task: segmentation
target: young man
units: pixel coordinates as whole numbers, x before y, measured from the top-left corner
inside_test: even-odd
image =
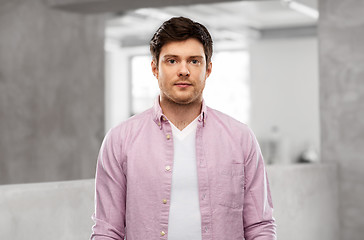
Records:
[[[150,44],[153,59],[151,66],[160,88],[160,94],[153,108],[133,117],[108,132],[102,145],[98,160],[96,175],[96,189],[93,233],[90,239],[99,240],[119,239],[138,240],[155,240],[159,239],[178,240],[231,240],[235,239],[256,240],[276,240],[275,225],[271,197],[263,160],[256,138],[250,129],[245,125],[220,112],[205,106],[202,95],[206,80],[211,73],[212,39],[205,26],[186,18],[180,17],[165,21],[154,35]]]

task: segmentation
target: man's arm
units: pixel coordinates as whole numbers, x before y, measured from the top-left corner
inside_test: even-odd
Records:
[[[91,240],[123,240],[125,235],[125,225],[126,181],[126,177],[123,171],[123,167],[121,163],[121,142],[116,131],[111,130],[106,136],[101,147],[97,163],[95,182],[95,212],[92,217],[95,223],[93,227],[93,232],[91,236]]]
[[[245,166],[245,188],[244,211],[243,217],[245,237],[246,240],[276,240],[276,228],[275,221],[273,217],[273,207],[269,185],[263,159],[260,148],[253,132],[250,132],[250,146],[249,153],[246,159]]]

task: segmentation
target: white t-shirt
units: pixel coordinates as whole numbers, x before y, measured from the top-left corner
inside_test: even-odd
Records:
[[[174,158],[172,180],[172,186],[170,204],[168,235],[168,240],[201,240],[201,219],[199,203],[199,197],[197,171],[195,144],[196,131],[198,118],[197,118],[181,131],[171,123],[174,145]]]

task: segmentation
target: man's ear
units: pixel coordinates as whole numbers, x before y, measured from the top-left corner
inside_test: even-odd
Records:
[[[158,79],[158,68],[157,64],[155,60],[152,60],[151,65],[152,71],[154,76]]]
[[[212,69],[212,63],[211,60],[208,64],[206,72],[206,76],[205,79],[206,79],[210,76]]]

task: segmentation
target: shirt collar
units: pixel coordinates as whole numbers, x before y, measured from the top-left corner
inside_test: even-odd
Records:
[[[161,128],[162,128],[162,122],[167,120],[166,116],[164,115],[160,106],[160,101],[159,103],[160,96],[156,96],[153,108],[153,119],[156,124]],[[206,111],[207,113],[207,107],[203,98],[202,102],[202,106],[200,115],[198,117],[198,121],[203,123],[203,127],[205,124],[207,116]]]

